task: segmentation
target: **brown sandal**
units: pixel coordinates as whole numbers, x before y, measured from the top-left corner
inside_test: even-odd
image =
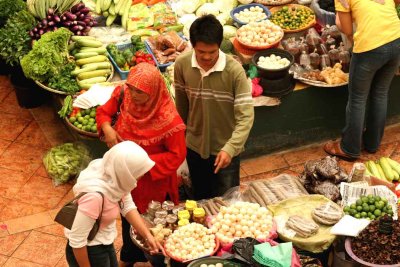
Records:
[[[335,156],[343,160],[348,161],[354,161],[358,158],[349,155],[342,151],[341,147],[340,149],[340,144],[339,142],[329,141],[324,146],[324,151],[328,154],[332,156]]]

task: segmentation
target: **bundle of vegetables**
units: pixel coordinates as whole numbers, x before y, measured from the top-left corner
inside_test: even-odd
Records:
[[[137,64],[142,62],[146,62],[154,65],[155,63],[151,55],[147,53],[145,46],[143,40],[142,42],[140,36],[133,35],[131,38],[131,45],[127,48],[121,51],[115,44],[111,44],[107,45],[107,50],[109,54],[113,59],[117,66],[122,70],[129,70],[129,68]]]
[[[47,81],[52,77],[58,74],[66,63],[68,63],[68,41],[72,34],[68,29],[61,28],[53,32],[46,32],[39,40],[35,42],[31,51],[21,59],[21,66],[26,77],[41,82]]]
[[[26,3],[22,0],[12,0],[14,1],[6,0],[0,0],[0,27],[3,27],[6,23],[8,19],[16,13],[22,10],[26,10]]]
[[[60,72],[57,74],[51,77],[48,81],[48,86],[51,88],[66,92],[70,94],[74,94],[80,90],[80,88],[75,78],[72,74],[72,71],[74,71],[76,67],[76,63],[74,62],[69,62],[69,63],[61,67]]]
[[[61,119],[62,118],[66,118],[72,112],[73,108],[72,103],[73,105],[73,100],[71,95],[68,95],[64,100],[63,105],[61,109],[58,113]]]
[[[81,0],[27,0],[27,5],[30,12],[36,17],[40,19],[46,19],[48,14],[47,15],[47,11],[51,8],[61,14],[69,10],[74,6],[81,2]]]
[[[400,176],[400,164],[396,161],[386,157],[381,157],[380,159],[375,162],[371,160],[366,162],[365,164],[367,168],[366,172],[367,172],[368,175],[376,177],[380,179],[389,181],[390,182],[394,181],[398,181]]]
[[[77,68],[70,73],[76,78],[76,79],[80,89],[89,89],[93,85],[97,83],[106,82],[107,78],[112,74],[111,64],[109,60],[106,55],[106,49],[103,47],[103,43],[97,40],[93,37],[87,36],[72,36],[71,40],[75,43],[72,43],[73,51],[72,49],[71,54],[75,57],[76,61]]]
[[[4,27],[0,29],[0,55],[6,62],[6,63],[12,65],[10,66],[18,65],[21,58],[29,52],[31,48],[31,39],[28,33],[29,29],[31,29],[36,22],[34,17],[26,10],[23,10],[18,12],[8,19],[7,23]]]
[[[56,185],[64,184],[79,174],[80,171],[87,166],[91,158],[89,152],[86,147],[80,144],[66,143],[59,146],[51,148],[46,154],[43,159],[44,166]]]
[[[41,35],[47,32],[56,30],[61,27],[66,27],[70,29],[75,35],[86,35],[90,30],[92,26],[96,25],[96,22],[90,14],[89,15],[90,9],[86,7],[85,8],[85,4],[81,2],[73,6],[70,10],[63,13],[53,7],[51,7],[47,10],[46,17],[41,20],[29,33],[32,38],[38,40],[41,36]]]

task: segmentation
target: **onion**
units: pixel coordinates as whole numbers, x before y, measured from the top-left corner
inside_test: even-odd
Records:
[[[61,20],[59,16],[55,15],[54,14],[53,21],[58,22],[62,21]]]

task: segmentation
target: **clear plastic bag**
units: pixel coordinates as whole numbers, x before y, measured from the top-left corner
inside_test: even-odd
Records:
[[[255,181],[250,183],[249,187],[243,195],[247,197],[249,202],[257,203],[265,207],[268,205],[273,204],[278,202],[289,198],[296,197],[304,195],[308,195],[308,193],[300,182],[297,177],[286,174],[281,174],[281,175],[265,180],[261,180]]]
[[[54,185],[57,186],[65,183],[74,178],[79,174],[82,169],[86,168],[91,159],[89,151],[83,144],[77,143],[66,143],[52,148],[44,155],[43,161],[45,168],[49,175],[53,180]]]

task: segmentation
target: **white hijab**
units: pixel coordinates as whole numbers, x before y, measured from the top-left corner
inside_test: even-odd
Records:
[[[155,164],[141,147],[132,141],[124,141],[114,146],[107,152],[105,154],[103,158],[94,160],[89,163],[88,167],[81,172],[73,189],[75,196],[81,192],[101,192],[111,200],[111,201],[116,202],[120,201],[123,196],[135,188],[137,184],[137,180],[152,168]]]

